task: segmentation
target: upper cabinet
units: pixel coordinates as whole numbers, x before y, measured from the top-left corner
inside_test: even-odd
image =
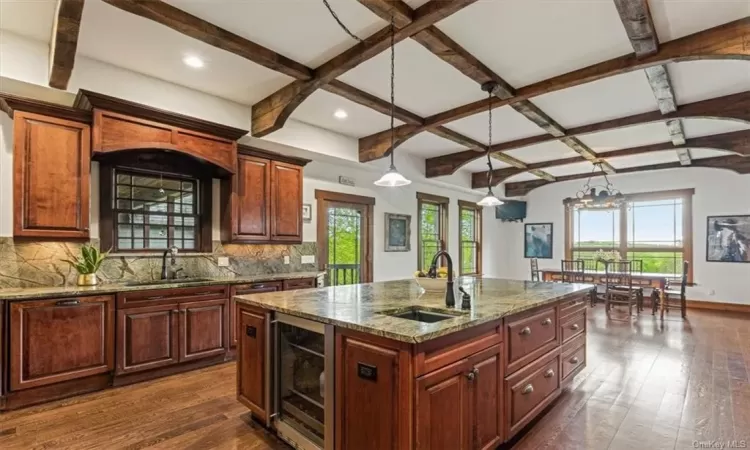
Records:
[[[223,181],[222,188],[222,204],[224,208],[222,219],[222,241],[227,242],[267,243],[271,242],[300,243],[302,239],[302,198],[303,166],[309,161],[284,156],[240,145],[236,174],[232,179]]]
[[[90,146],[91,133],[89,124],[18,110],[14,116],[14,235],[18,237],[51,238],[89,238],[90,164],[91,157]]]

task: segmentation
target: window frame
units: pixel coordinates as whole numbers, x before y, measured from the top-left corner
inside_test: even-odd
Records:
[[[475,203],[461,200],[458,201],[459,208],[458,221],[458,241],[459,245],[458,268],[459,275],[481,275],[482,271],[482,215],[483,208]],[[461,234],[462,226],[462,211],[472,211],[474,214],[474,241],[464,241]],[[463,244],[466,242],[473,242],[475,245],[475,262],[474,266],[476,270],[473,272],[463,272]]]
[[[426,193],[416,192],[417,202],[417,270],[422,270],[429,267],[430,261],[424,261],[425,267],[420,267],[423,263],[422,259],[423,249],[422,232],[421,228],[422,220],[422,205],[429,204],[438,206],[438,224],[439,228],[438,232],[440,245],[440,250],[446,250],[448,246],[448,230],[449,206],[450,200],[449,198]],[[447,264],[445,257],[441,258],[441,265]]]
[[[142,167],[137,164],[100,164],[100,247],[117,254],[161,254],[165,249],[146,248],[140,249],[119,249],[117,238],[117,213],[122,212],[115,207],[116,197],[116,175],[117,171],[125,172],[130,175],[163,176],[173,179],[180,179],[195,182],[195,227],[195,248],[182,250],[187,253],[209,253],[213,252],[212,231],[212,177],[202,176],[197,172],[188,170],[179,173],[152,167]]]
[[[683,261],[689,261],[688,272],[688,284],[693,282],[694,263],[693,254],[693,225],[692,202],[695,189],[686,189],[649,192],[625,195],[626,203],[619,207],[620,220],[619,227],[619,247],[615,249],[622,255],[626,255],[631,252],[682,252]],[[646,246],[630,247],[628,240],[628,227],[633,224],[628,223],[628,213],[629,203],[639,201],[673,200],[682,199],[682,247],[652,247]],[[565,212],[565,259],[572,259],[575,251],[585,250],[579,247],[574,247],[574,226],[573,221],[575,216],[564,200]],[[676,273],[675,278],[681,277],[681,273]]]

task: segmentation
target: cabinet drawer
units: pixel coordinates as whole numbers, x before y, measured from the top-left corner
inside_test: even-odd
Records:
[[[506,324],[507,366],[506,373],[511,373],[550,351],[560,343],[557,321],[557,311],[556,307],[552,307],[509,318]]]
[[[117,293],[117,305],[118,309],[169,304],[207,300],[226,298],[228,295],[228,285],[220,285],[216,286],[206,286],[171,289],[158,289]]]
[[[562,367],[561,370],[562,383],[568,383],[576,373],[585,366],[586,358],[586,350],[585,339],[582,341],[583,345],[572,349],[562,355],[561,360]]]
[[[281,291],[283,288],[283,283],[280,281],[271,281],[267,282],[259,282],[247,284],[237,285],[231,287],[232,296],[239,295],[268,292]]]
[[[419,344],[415,347],[414,366],[415,376],[420,376],[429,373],[477,353],[502,342],[502,321],[497,321],[464,330]]]
[[[578,335],[585,332],[586,326],[586,313],[584,311],[577,315],[571,316],[561,321],[560,332],[563,342],[565,342]]]
[[[299,279],[283,280],[283,290],[288,290],[305,289],[312,288],[316,287],[316,278],[302,278],[304,279]]]
[[[580,297],[573,300],[562,302],[560,306],[560,316],[562,320],[567,317],[585,310],[586,306],[586,301],[584,297]]]
[[[506,423],[508,430],[506,440],[520,430],[559,394],[560,384],[560,354],[558,348],[506,379],[505,383],[506,399]]]

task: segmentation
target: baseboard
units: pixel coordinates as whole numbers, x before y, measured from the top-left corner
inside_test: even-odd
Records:
[[[725,303],[721,302],[715,302],[696,300],[687,300],[687,308],[710,310],[728,311],[737,312],[750,313],[750,304]]]

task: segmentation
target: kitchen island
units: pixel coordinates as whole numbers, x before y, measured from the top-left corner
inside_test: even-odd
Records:
[[[592,285],[551,283],[465,277],[456,282],[470,297],[470,308],[446,307],[443,293],[424,292],[413,280],[396,281],[234,297],[238,307],[238,400],[247,406],[256,418],[298,448],[355,449],[491,449],[513,437],[560,395],[561,391],[586,364],[586,300]]]

